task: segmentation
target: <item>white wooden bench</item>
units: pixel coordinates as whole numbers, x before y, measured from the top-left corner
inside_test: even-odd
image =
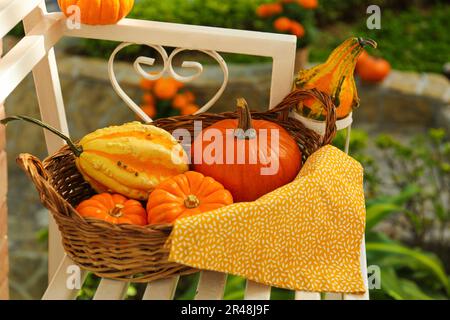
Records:
[[[0,40],[17,24],[23,20],[26,36],[0,60],[0,101],[5,100],[23,79],[32,71],[33,75],[41,114],[43,120],[67,134],[68,129],[56,60],[53,47],[62,37],[71,37],[97,39],[156,46],[205,51],[215,54],[219,52],[234,53],[269,57],[273,59],[271,91],[269,106],[275,106],[291,90],[296,46],[295,36],[246,31],[126,19],[115,25],[94,27],[84,25],[79,29],[68,28],[65,17],[60,13],[48,13],[42,0],[0,0]],[[54,221],[50,219],[49,230],[49,285],[42,299],[75,299],[79,291],[66,288],[67,269],[74,264],[64,253],[60,240],[60,236]],[[227,275],[215,272],[202,271],[198,285],[196,299],[222,299]],[[177,278],[157,281],[147,284],[143,299],[173,299],[178,282]],[[102,279],[93,299],[123,299],[129,284],[107,279]],[[271,288],[251,281],[247,281],[244,299],[270,299]],[[63,141],[51,134],[45,133],[48,154],[54,153],[63,145]],[[368,295],[332,294],[324,294],[325,299],[341,300],[368,299]],[[321,300],[321,293],[296,292],[295,298],[301,300]],[[363,241],[361,245],[361,271],[367,281],[365,246]],[[339,129],[348,128],[347,151],[351,121],[339,124]],[[85,278],[87,273],[82,271],[82,282]]]

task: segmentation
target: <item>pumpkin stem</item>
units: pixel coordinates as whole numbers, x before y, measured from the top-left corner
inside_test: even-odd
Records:
[[[124,210],[124,205],[120,204],[116,204],[114,208],[109,212],[109,216],[110,215],[115,218],[119,218],[123,215],[122,210],[123,208]]]
[[[191,194],[192,195],[188,195],[184,201],[184,204],[186,208],[191,209],[196,208],[200,205],[200,201],[199,200],[196,196]]]
[[[238,125],[237,129],[235,131],[235,137],[239,139],[252,139],[256,138],[256,132],[252,124],[252,119],[250,110],[246,101],[244,98],[238,98],[237,101]]]
[[[360,46],[364,48],[365,46],[369,45],[374,48],[377,48],[377,42],[371,39],[367,39],[359,37],[358,40]]]
[[[46,129],[55,134],[64,140],[68,145],[77,158],[78,157],[79,157],[83,151],[82,147],[74,144],[71,139],[56,129],[46,124],[39,120],[26,116],[11,116],[0,120],[0,123],[6,126],[6,124],[12,121],[17,121],[19,120],[29,122],[37,125],[45,129]]]

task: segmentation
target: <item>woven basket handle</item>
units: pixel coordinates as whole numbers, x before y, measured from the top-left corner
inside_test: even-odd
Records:
[[[274,108],[270,111],[279,112],[279,120],[285,120],[289,117],[289,113],[295,109],[301,101],[306,100],[304,99],[314,98],[321,102],[324,107],[326,115],[325,123],[326,127],[325,133],[322,139],[322,145],[326,145],[331,143],[335,136],[337,131],[336,124],[337,119],[336,116],[336,108],[330,96],[316,89],[310,89],[306,90],[302,89],[296,89],[289,94]]]
[[[22,168],[31,179],[40,195],[41,201],[45,207],[51,211],[52,213],[57,212],[66,216],[71,216],[72,210],[70,204],[63,200],[63,199],[54,188],[49,181],[49,177],[41,161],[33,155],[24,153],[26,154],[20,154],[16,161],[18,165]]]
[[[24,153],[25,154],[20,154],[16,161],[19,166],[24,170],[37,187],[42,185],[42,183],[48,181],[48,176],[41,161],[34,156],[30,154]]]

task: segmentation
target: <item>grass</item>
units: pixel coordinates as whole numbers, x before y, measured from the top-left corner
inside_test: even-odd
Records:
[[[351,24],[338,23],[331,27],[321,31],[315,42],[311,45],[311,61],[324,61],[331,50],[347,37],[354,35],[372,38],[378,42],[379,46],[377,50],[370,50],[372,54],[381,56],[388,60],[395,69],[422,72],[442,72],[443,65],[450,61],[449,57],[450,47],[450,34],[448,30],[448,17],[450,17],[450,5],[441,4],[426,10],[420,10],[413,8],[401,12],[387,11],[382,11],[381,24],[381,30],[368,30],[364,20]]]

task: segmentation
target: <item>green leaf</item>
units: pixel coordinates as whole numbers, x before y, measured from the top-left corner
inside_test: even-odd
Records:
[[[410,249],[401,245],[396,244],[378,243],[374,242],[372,243],[366,243],[366,250],[369,252],[380,252],[388,254],[395,254],[403,256],[406,259],[412,259],[419,263],[428,270],[438,279],[439,279],[449,295],[450,295],[450,287],[448,278],[443,267],[441,263],[438,259],[434,257],[417,250]]]
[[[427,294],[422,291],[417,285],[417,284],[409,280],[400,278],[398,276],[393,268],[384,268],[381,272],[382,290],[384,291],[392,297],[397,300],[432,300],[439,297],[434,297]]]
[[[380,203],[371,206],[367,208],[366,215],[366,230],[370,230],[374,227],[385,218],[393,213],[402,211],[402,207],[392,203]]]

